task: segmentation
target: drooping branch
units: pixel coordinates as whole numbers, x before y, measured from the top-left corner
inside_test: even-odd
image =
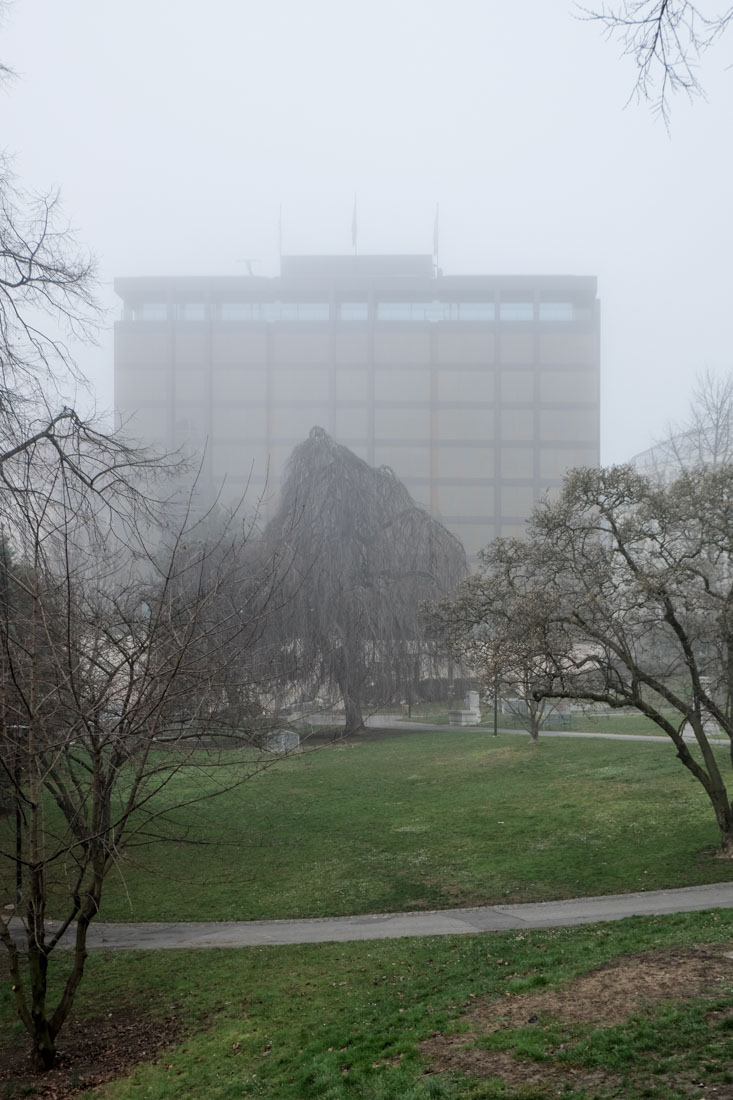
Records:
[[[289,460],[278,513],[265,531],[270,547],[284,547],[289,561],[288,583],[289,597],[284,614],[273,620],[273,651],[290,678],[308,698],[322,691],[339,695],[346,711],[348,730],[361,727],[365,707],[411,694],[430,655],[420,612],[422,602],[452,589],[465,572],[465,555],[456,538],[414,503],[407,490],[390,469],[372,467],[315,427]]]

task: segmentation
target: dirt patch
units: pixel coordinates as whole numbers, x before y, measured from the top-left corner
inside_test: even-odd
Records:
[[[9,1100],[28,1096],[50,1100],[68,1100],[93,1087],[129,1074],[138,1063],[152,1060],[163,1050],[181,1040],[183,1030],[176,1018],[146,1019],[134,1007],[110,1013],[101,1018],[69,1021],[60,1034],[58,1042],[58,1065],[46,1074],[34,1072],[29,1066],[28,1043],[24,1033],[19,1033],[12,1042],[6,1038],[0,1043],[0,1095]]]
[[[499,1031],[546,1024],[586,1025],[601,1028],[623,1023],[631,1016],[661,1003],[685,1000],[715,992],[725,982],[733,982],[733,952],[729,955],[720,947],[661,950],[622,956],[554,990],[521,994],[508,994],[499,1000],[477,999],[461,1020],[468,1030],[454,1037],[437,1033],[421,1045],[421,1052],[430,1059],[432,1072],[453,1071],[481,1077],[498,1077],[511,1086],[527,1085],[542,1086],[550,1097],[568,1086],[586,1089],[593,1096],[614,1095],[621,1081],[604,1073],[588,1072],[547,1061],[523,1061],[504,1051],[483,1050],[470,1045],[480,1038]],[[715,1092],[718,1100],[729,1095],[723,1085]]]
[[[706,992],[725,980],[733,980],[733,959],[716,947],[651,951],[636,955],[621,956],[558,989],[535,993],[505,996],[500,1002],[481,1002],[470,1016],[473,1021],[485,1023],[484,1032],[522,1026],[532,1017],[547,1014],[567,1023],[587,1023],[605,1027],[620,1023],[639,1010],[667,1000],[684,1000]]]

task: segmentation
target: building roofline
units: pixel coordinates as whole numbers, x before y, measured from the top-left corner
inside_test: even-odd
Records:
[[[475,274],[469,275],[417,274],[397,274],[400,265],[395,264],[390,271],[377,265],[357,267],[347,265],[287,265],[288,257],[283,257],[284,268],[292,274],[271,277],[255,276],[126,276],[114,278],[114,291],[126,302],[193,298],[242,299],[312,291],[367,292],[371,290],[388,292],[407,291],[411,294],[425,294],[433,298],[465,291],[493,294],[569,294],[577,298],[594,299],[598,293],[596,276],[558,274],[528,275]],[[366,259],[345,256],[337,260]],[[397,261],[414,257],[389,257]],[[415,257],[421,260],[432,261],[430,257]],[[315,257],[319,261],[330,257]],[[378,261],[383,257],[369,257]]]

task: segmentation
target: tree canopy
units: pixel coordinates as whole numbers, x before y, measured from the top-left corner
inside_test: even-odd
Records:
[[[272,549],[284,550],[287,569],[282,613],[272,621],[281,638],[280,656],[309,699],[322,690],[336,690],[343,701],[347,731],[362,727],[365,705],[391,701],[411,693],[431,656],[420,614],[421,603],[450,591],[465,573],[465,554],[457,538],[413,501],[407,489],[389,467],[374,468],[316,426],[305,441],[296,447],[287,465],[278,511],[264,533]]]
[[[733,813],[722,761],[709,737],[714,727],[733,744],[733,466],[690,469],[667,485],[647,478],[628,467],[575,470],[567,478],[559,499],[536,508],[525,540],[504,540],[491,550],[491,569],[465,584],[453,606],[457,625],[466,635],[486,628],[497,647],[514,645],[518,634],[530,639],[540,673],[533,687],[535,697],[599,703],[613,708],[632,707],[652,720],[671,741],[680,760],[705,790],[717,820],[724,850],[733,856]]]

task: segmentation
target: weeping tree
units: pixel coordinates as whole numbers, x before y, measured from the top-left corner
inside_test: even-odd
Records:
[[[437,659],[435,644],[427,641],[421,617],[421,603],[450,592],[465,574],[465,555],[461,544],[448,530],[417,505],[391,468],[373,468],[316,426],[292,454],[286,468],[278,512],[266,528],[265,539],[273,551],[283,552],[287,570],[282,611],[271,620],[278,638],[277,652],[285,674],[309,697],[323,690],[337,690],[344,704],[346,732],[362,728],[366,703],[374,705],[410,696],[429,663]]]

